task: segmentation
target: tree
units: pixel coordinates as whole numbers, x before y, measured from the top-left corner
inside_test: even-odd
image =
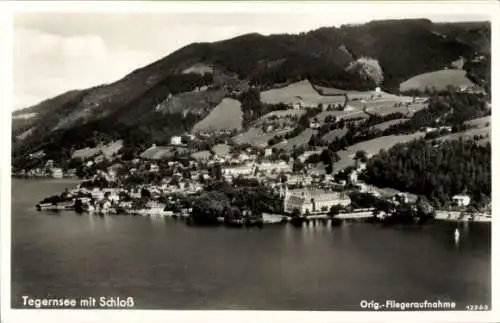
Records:
[[[354,160],[364,163],[366,163],[368,161],[368,157],[366,152],[362,150],[359,150],[355,153]]]
[[[342,206],[338,205],[332,205],[328,213],[328,216],[333,217],[334,217],[339,214],[342,210]]]
[[[141,198],[146,199],[148,199],[152,197],[151,193],[148,189],[144,188],[142,188],[141,191]]]
[[[295,218],[300,217],[301,213],[299,209],[297,208],[295,208],[293,209],[291,214],[292,218]]]

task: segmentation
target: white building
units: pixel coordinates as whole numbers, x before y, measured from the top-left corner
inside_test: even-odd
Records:
[[[180,145],[182,144],[182,140],[181,136],[175,136],[171,137],[170,141],[171,145]]]
[[[320,123],[318,122],[310,122],[309,127],[313,129],[318,129],[320,127]]]
[[[259,164],[256,165],[257,168],[259,172],[268,173],[270,173],[274,171],[275,173],[279,173],[283,172],[286,173],[291,173],[292,171],[292,166],[284,161],[279,161],[281,162],[263,162]]]
[[[237,160],[239,162],[245,162],[249,160],[250,160],[250,156],[249,155],[245,153],[242,153],[238,155]]]
[[[285,187],[284,206],[284,211],[287,213],[292,213],[296,208],[302,214],[311,213],[309,214],[318,213],[327,213],[333,205],[347,206],[351,204],[350,198],[345,194],[341,192],[332,192],[321,190],[303,189],[289,190]]]
[[[230,167],[226,167],[222,169],[222,174],[225,176],[232,176],[237,177],[241,175],[244,176],[249,176],[253,174],[255,169],[253,165],[250,165],[246,164],[248,165],[243,165]]]
[[[53,168],[54,166],[54,161],[52,160],[47,160],[46,164],[45,165],[46,168]]]
[[[465,207],[469,205],[471,200],[469,195],[456,195],[452,197],[453,202],[458,206],[461,207]]]
[[[155,173],[159,171],[160,169],[160,167],[156,164],[151,164],[149,170],[150,172],[154,172]]]
[[[264,151],[264,156],[267,157],[272,155],[273,153],[272,148],[266,148]]]
[[[353,185],[356,185],[358,182],[358,172],[357,170],[353,170],[348,176],[348,182]]]
[[[63,170],[60,168],[52,168],[51,171],[52,177],[55,178],[62,178],[63,176]]]

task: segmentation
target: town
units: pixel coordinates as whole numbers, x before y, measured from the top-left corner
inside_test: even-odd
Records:
[[[72,160],[78,162],[79,168],[63,170],[48,159],[44,167],[18,172],[14,175],[19,177],[84,178],[76,188],[68,190],[59,195],[46,198],[35,206],[40,210],[74,210],[79,213],[90,212],[99,215],[122,214],[196,219],[198,223],[222,223],[233,225],[293,222],[300,224],[310,221],[337,224],[341,221],[350,220],[400,221],[412,223],[422,222],[431,218],[443,220],[489,222],[492,218],[487,212],[471,211],[469,207],[471,198],[467,195],[454,195],[452,204],[445,210],[436,210],[422,197],[392,189],[382,189],[365,183],[359,178],[371,156],[360,150],[351,156],[352,160],[349,166],[335,173],[327,174],[311,166],[307,161],[328,154],[328,150],[316,150],[294,149],[291,156],[281,154],[276,148],[260,148],[242,144],[238,145],[230,140],[233,133],[227,131],[190,133],[171,137],[170,144],[163,146],[152,145],[131,161],[119,161],[123,142],[119,141],[92,149],[86,148],[73,151]],[[196,151],[197,144],[209,137],[216,138],[219,143],[204,151]],[[207,194],[227,189],[223,198],[207,200]],[[31,158],[43,158],[43,152],[39,152]]]

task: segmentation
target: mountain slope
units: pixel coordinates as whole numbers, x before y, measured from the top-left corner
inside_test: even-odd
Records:
[[[169,136],[189,130],[225,98],[247,91],[250,86],[255,86],[262,90],[273,88],[276,84],[287,84],[308,78],[313,84],[345,89],[356,90],[373,89],[374,84],[346,71],[349,64],[362,57],[370,57],[378,61],[384,74],[382,88],[388,91],[396,91],[401,82],[415,75],[442,69],[461,56],[472,62],[478,49],[484,50],[489,44],[489,23],[475,25],[472,32],[470,25],[448,24],[444,27],[424,19],[406,20],[376,21],[361,25],[323,28],[298,35],[267,35],[251,34],[213,43],[195,43],[182,48],[164,58],[132,72],[119,81],[88,89],[69,92],[31,107],[14,113],[13,148],[14,161],[21,161],[26,153],[42,149],[52,151],[51,157],[56,158],[68,155],[71,150],[82,145],[82,141],[92,142],[125,138],[125,143],[156,141],[168,141]],[[478,68],[471,69],[479,82],[485,82],[484,70],[488,70],[488,61]],[[20,118],[28,113],[33,113],[31,118]],[[204,66],[202,74],[198,70],[198,66]]]

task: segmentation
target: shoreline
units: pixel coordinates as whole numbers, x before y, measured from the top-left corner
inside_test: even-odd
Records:
[[[488,220],[481,218],[473,220],[459,220],[451,219],[431,218],[423,224],[413,223],[390,223],[382,221],[373,216],[369,217],[317,217],[300,217],[296,222],[291,215],[263,214],[262,220],[253,222],[248,224],[253,225],[260,223],[268,225],[296,224],[300,226],[304,224],[334,225],[338,225],[344,223],[360,223],[381,224],[396,225],[400,224],[405,225],[419,225],[437,223],[478,223],[491,224],[491,218]],[[115,212],[108,212],[104,213],[95,211],[86,211],[79,213],[73,209],[63,208],[58,209],[47,209],[37,210],[40,212],[72,212],[76,215],[82,215],[86,214],[94,216],[121,216],[144,217],[167,218],[174,219],[187,220],[192,216],[189,214],[176,213],[172,211],[145,209],[140,209],[117,213]],[[231,226],[239,225],[243,226],[248,225],[243,219],[230,222],[225,222],[224,217],[218,217],[216,224]]]
[[[96,215],[141,216],[147,216],[181,218],[192,218],[193,214],[190,207],[183,206],[175,211],[168,207],[168,202],[160,202],[154,198],[147,198],[141,202],[142,207],[132,206],[136,198],[121,199],[119,191],[124,189],[117,188],[101,189],[97,191],[81,190],[78,185],[75,189],[67,190],[59,195],[54,195],[41,200],[34,207],[39,211],[57,212],[62,211],[73,211],[77,213],[88,213]],[[412,220],[395,218],[391,216],[379,216],[374,214],[375,208],[360,208],[344,210],[332,216],[325,212],[318,212],[307,215],[303,214],[292,216],[292,214],[280,212],[276,213],[257,211],[257,217],[245,217],[236,219],[224,217],[224,213],[220,213],[216,219],[204,219],[210,222],[223,223],[230,225],[278,224],[291,222],[297,224],[313,222],[326,223],[334,222],[338,223],[345,222],[377,222],[390,224],[405,223],[423,224],[429,221],[466,223],[470,222],[491,223],[491,214],[480,212],[471,213],[466,211],[452,210],[435,210],[434,215],[427,218],[414,217]],[[36,178],[42,180],[47,180],[51,182],[70,183],[77,184],[86,181],[81,179],[69,178],[54,179]],[[151,204],[145,207],[142,203]],[[115,191],[112,193],[106,191]]]

